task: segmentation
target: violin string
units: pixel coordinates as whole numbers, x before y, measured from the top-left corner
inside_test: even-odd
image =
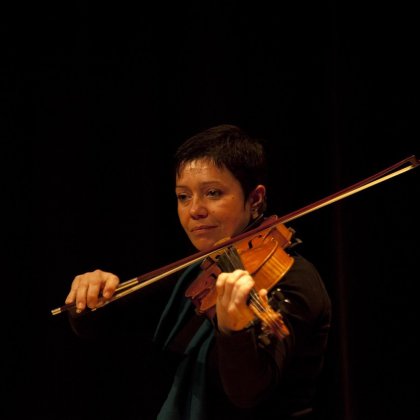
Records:
[[[256,314],[258,316],[268,325],[273,332],[277,332],[278,337],[282,337],[286,335],[284,331],[282,319],[280,314],[270,308],[268,308],[260,303],[261,299],[257,300],[253,300],[250,305]],[[261,309],[262,306],[262,311]]]

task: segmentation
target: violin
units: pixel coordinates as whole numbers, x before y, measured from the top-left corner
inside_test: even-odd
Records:
[[[240,241],[236,241],[234,245],[227,246],[206,257],[200,265],[201,272],[186,290],[185,296],[191,299],[196,308],[198,314],[204,314],[210,319],[214,318],[217,295],[215,284],[218,276],[221,272],[231,272],[238,268],[248,271],[255,281],[256,286],[251,291],[248,301],[248,305],[257,317],[261,320],[264,333],[273,333],[280,338],[290,334],[283,320],[281,313],[272,309],[267,300],[263,300],[258,293],[259,289],[271,290],[273,286],[280,281],[293,264],[294,259],[285,250],[291,243],[291,239],[294,232],[283,224],[278,224],[258,232]],[[278,217],[274,215],[264,221],[261,226],[272,224]]]
[[[260,298],[258,290],[263,289],[271,290],[289,270],[293,263],[293,258],[287,252],[287,247],[290,246],[293,231],[285,226],[285,224],[302,216],[408,171],[419,166],[420,160],[413,155],[373,175],[327,197],[281,217],[273,216],[263,221],[258,227],[216,244],[211,249],[199,252],[163,267],[121,283],[117,288],[114,295],[103,305],[90,310],[94,311],[175,273],[195,263],[201,262],[202,271],[195,281],[187,288],[186,296],[192,300],[198,313],[205,314],[210,318],[214,317],[217,294],[215,288],[215,284],[218,274],[240,268],[247,270],[255,281],[255,289],[251,291],[249,299],[249,306],[254,313],[262,322],[263,330],[273,333],[280,338],[287,336],[289,332],[283,321],[280,311],[275,311],[270,307],[268,300]],[[51,310],[52,316],[68,311],[75,310],[75,304],[68,304]]]

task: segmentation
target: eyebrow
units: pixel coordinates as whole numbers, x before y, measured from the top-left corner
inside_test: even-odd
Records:
[[[208,181],[200,183],[200,187],[202,186],[206,187],[207,186],[216,184],[222,186],[224,185],[223,182],[222,182],[218,180],[214,180],[212,181]],[[175,188],[188,188],[188,187],[181,184],[177,184],[176,183]]]

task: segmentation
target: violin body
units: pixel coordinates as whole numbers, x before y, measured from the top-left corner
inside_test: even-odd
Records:
[[[201,272],[194,282],[186,289],[185,296],[192,299],[198,314],[205,314],[210,318],[214,318],[217,295],[215,284],[218,276],[221,272],[231,272],[238,268],[246,270],[254,278],[256,291],[263,289],[271,290],[281,279],[292,266],[294,259],[284,250],[290,245],[293,232],[283,224],[279,224],[261,231],[226,248],[213,253],[204,259],[201,265]],[[264,222],[268,224],[278,216],[273,216]]]

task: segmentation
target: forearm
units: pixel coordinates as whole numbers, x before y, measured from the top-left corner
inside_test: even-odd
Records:
[[[257,404],[269,394],[278,382],[280,374],[279,368],[271,353],[258,345],[255,328],[251,328],[231,335],[225,335],[220,333],[216,333],[217,358],[220,377],[224,391],[233,404],[239,407],[246,408],[251,407]]]

